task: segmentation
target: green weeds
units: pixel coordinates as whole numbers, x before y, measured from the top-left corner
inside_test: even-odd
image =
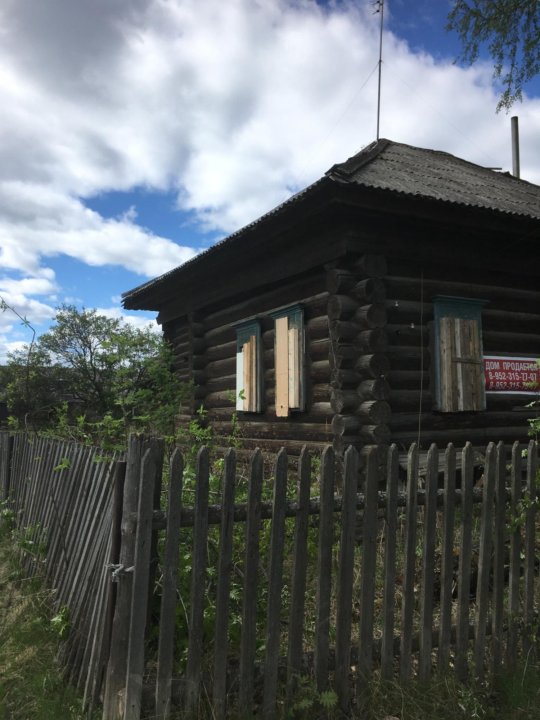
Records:
[[[89,717],[83,713],[80,700],[74,690],[65,685],[55,659],[60,638],[66,631],[68,618],[64,608],[52,617],[51,591],[44,589],[36,578],[27,578],[22,575],[16,559],[18,551],[3,523],[0,534],[0,627],[0,720],[81,720]]]

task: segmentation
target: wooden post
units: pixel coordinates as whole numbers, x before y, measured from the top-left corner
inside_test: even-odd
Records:
[[[99,700],[111,649],[112,630],[115,610],[117,590],[116,583],[109,583],[106,608],[106,614],[103,629],[99,658],[93,687],[90,696],[90,709],[96,706]],[[126,465],[125,461],[118,461],[115,466],[113,500],[111,511],[112,515],[111,530],[111,543],[109,561],[110,565],[118,565],[120,557],[122,510]]]
[[[132,572],[135,550],[136,515],[138,506],[140,474],[142,457],[148,446],[148,442],[144,436],[131,434],[128,441],[126,472],[124,488],[121,535],[121,546],[119,560],[117,597],[111,639],[111,651],[108,664],[106,685],[103,706],[103,720],[119,720],[123,717],[128,651],[133,576]]]
[[[141,464],[141,480],[138,507],[131,608],[126,684],[124,720],[139,720],[141,712],[142,684],[144,669],[144,646],[146,625],[151,552],[154,487],[158,468],[162,463],[159,451],[163,452],[163,445],[154,440],[146,451]]]

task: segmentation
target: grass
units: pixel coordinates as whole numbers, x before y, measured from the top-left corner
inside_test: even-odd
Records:
[[[23,577],[20,571],[10,531],[0,528],[0,631],[0,720],[88,720],[88,716],[82,713],[81,700],[73,689],[64,684],[56,659],[60,638],[53,617],[50,591],[43,588],[38,579]]]

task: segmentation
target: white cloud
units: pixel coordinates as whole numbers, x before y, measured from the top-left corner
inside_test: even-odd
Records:
[[[155,314],[149,314],[139,313],[135,315],[134,314],[126,313],[120,306],[112,306],[114,307],[102,308],[96,308],[97,313],[109,318],[121,320],[137,329],[145,330],[149,329],[157,333],[161,333],[161,329],[158,325],[155,318]]]
[[[0,8],[0,135],[9,141],[0,143],[0,262],[3,272],[25,276],[0,287],[38,322],[53,311],[43,300],[62,294],[51,265],[62,254],[92,266],[119,266],[144,276],[155,276],[192,257],[194,250],[138,225],[137,207],[109,220],[85,206],[84,199],[113,190],[147,189],[177,192],[179,209],[190,211],[201,226],[227,233],[250,221],[373,140],[375,134],[376,81],[379,17],[374,15],[371,0],[337,0],[322,7],[312,0],[97,0],[77,4],[70,0],[4,0]],[[384,49],[381,133],[395,140],[445,150],[484,165],[511,167],[508,117],[494,114],[496,99],[491,83],[491,66],[462,69],[447,60],[412,51],[406,42],[386,31]],[[521,106],[522,176],[540,183],[540,99],[526,99]]]

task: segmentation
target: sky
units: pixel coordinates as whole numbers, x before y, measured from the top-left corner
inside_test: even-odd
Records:
[[[0,296],[9,307],[0,313],[0,361],[31,338],[31,331],[17,316],[25,317],[38,334],[47,330],[60,304],[74,304],[140,325],[155,322],[153,313],[124,313],[120,294],[174,267],[263,214],[375,139],[380,16],[372,0],[21,0],[1,0],[0,15]],[[485,166],[511,170],[510,114],[495,112],[498,97],[488,57],[469,68],[454,62],[460,49],[457,37],[444,31],[450,0],[385,0],[380,135],[396,141],[446,151]],[[520,117],[521,177],[540,184],[540,81],[527,85],[523,101],[511,110]]]

